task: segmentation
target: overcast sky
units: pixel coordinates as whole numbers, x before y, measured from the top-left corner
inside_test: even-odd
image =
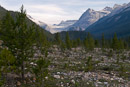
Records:
[[[11,10],[18,11],[22,4],[23,4],[26,10],[27,10],[27,14],[28,14],[34,18],[35,19],[39,20],[48,24],[54,24],[58,23],[63,20],[68,20],[79,19],[79,18],[82,14],[85,11],[89,8],[91,8],[95,10],[100,10],[107,6],[113,7],[112,6],[115,4],[121,4],[130,2],[130,0],[0,0],[0,5],[9,10]]]

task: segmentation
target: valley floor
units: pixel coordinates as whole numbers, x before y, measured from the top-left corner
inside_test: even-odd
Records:
[[[56,46],[54,46],[48,50],[48,55],[47,60],[48,58],[51,62],[51,64],[49,68],[50,74],[55,78],[55,82],[57,86],[62,87],[130,87],[130,51],[126,50],[118,51],[114,51],[111,49],[106,49],[96,48],[92,51],[87,51],[82,48],[83,47],[75,48],[74,48],[70,50],[66,50],[62,51],[61,49]]]

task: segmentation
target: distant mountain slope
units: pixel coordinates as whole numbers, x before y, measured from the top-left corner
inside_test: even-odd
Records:
[[[88,27],[88,28],[84,31],[89,32],[95,36],[97,37],[101,37],[101,36],[103,32],[106,38],[110,38],[115,34],[113,33],[117,33],[118,38],[119,37],[123,37],[130,36],[130,7],[125,8],[122,12],[121,10],[121,12],[116,14],[112,16],[109,16],[109,15],[101,19],[92,25]]]
[[[38,25],[42,28],[46,30],[47,31],[51,32],[52,29],[51,26],[50,26],[45,23],[40,21],[33,18],[29,15],[27,15],[27,17]]]
[[[77,20],[65,20],[67,21],[62,21],[58,24],[55,24],[55,26],[60,26],[67,27],[74,24]]]
[[[114,33],[117,33],[117,35],[119,38],[128,37],[130,36],[130,3],[126,4],[120,5],[115,4],[113,8],[107,7],[102,10],[104,11],[106,10],[112,12],[108,14],[108,15],[101,18],[97,21],[91,25],[87,28],[86,27],[86,31],[85,29],[86,33],[82,32],[68,31],[70,36],[73,37],[80,38],[81,38],[80,35],[82,36],[82,39],[86,37],[87,36],[87,32],[89,32],[96,38],[101,38],[103,32],[105,36],[105,38],[108,38],[109,39],[113,37]],[[61,35],[62,33],[64,37],[65,32],[61,32]],[[82,30],[80,27],[78,28]],[[74,29],[73,27],[72,29]],[[74,39],[76,38],[72,38]]]
[[[46,30],[53,34],[54,33],[65,31],[67,30],[65,29],[69,26],[73,25],[77,20],[72,20],[62,21],[58,24],[49,25],[45,23],[40,21],[33,18],[29,15],[27,15],[27,17],[41,27]]]
[[[116,4],[112,7],[105,7],[103,10],[97,11],[94,10],[89,8],[90,9],[86,10],[87,11],[83,13],[83,14],[76,23],[71,26],[70,26],[66,29],[69,31],[83,31],[84,30],[97,21],[102,18],[106,16],[109,17],[114,16],[114,15],[119,13],[130,6],[130,3],[121,5]]]
[[[67,21],[62,21],[58,24],[55,24],[50,27],[53,28],[49,31],[52,33],[55,33],[65,31],[67,31],[66,27],[67,28],[69,26],[73,25],[77,20],[65,20]]]
[[[27,16],[27,19],[28,23],[27,21],[28,25],[32,24],[30,25],[35,24],[35,25],[39,27],[39,29],[42,29],[45,34],[46,35],[48,39],[53,39],[53,35],[49,32],[43,29],[39,26],[38,25],[38,23],[37,25],[34,21],[30,20]],[[2,19],[6,14],[8,11],[9,10],[7,10],[0,6],[0,20],[2,20]],[[14,19],[15,19],[18,12],[10,11],[9,11],[11,15]]]
[[[83,31],[84,30],[89,26],[101,18],[109,14],[112,10],[112,8],[108,7],[104,8],[104,9],[100,11],[95,11],[95,10],[88,8],[90,9],[86,10],[87,11],[83,13],[83,14],[76,23],[69,27],[68,26],[68,31]]]
[[[121,5],[116,4],[113,6],[113,10],[111,12],[108,16],[112,16],[119,13],[130,6],[130,3]]]

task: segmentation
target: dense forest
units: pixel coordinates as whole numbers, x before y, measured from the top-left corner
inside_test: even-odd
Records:
[[[129,83],[130,81],[130,62],[130,51],[129,53],[130,45],[130,38],[118,38],[115,31],[113,38],[109,39],[105,39],[103,32],[102,34],[102,38],[97,38],[93,37],[90,33],[85,33],[81,35],[82,32],[77,32],[75,33],[71,32],[67,32],[57,33],[53,35],[49,34],[45,34],[47,33],[37,25],[32,23],[28,25],[28,21],[26,17],[26,12],[22,5],[20,12],[17,13],[15,18],[13,17],[12,16],[10,12],[6,12],[6,14],[0,21],[0,86],[3,87],[96,87],[94,82],[98,80],[85,80],[81,79],[81,76],[73,76],[73,78],[67,78],[67,74],[64,73],[75,71],[76,72],[90,73],[101,72],[107,71],[104,73],[106,73],[111,76],[111,73],[115,73],[115,78],[119,77],[123,79],[124,83],[121,83],[116,80],[108,81],[108,83],[111,83],[110,87],[114,87],[115,84],[119,84],[123,85]],[[102,65],[100,66],[101,63],[107,64],[107,63],[110,59],[111,61],[108,65],[104,66]],[[103,82],[107,82],[107,80],[101,79],[98,81]],[[99,59],[94,59],[99,55]],[[66,76],[62,76],[61,72],[65,72],[62,74]],[[72,34],[77,34],[77,37],[73,37],[76,36]],[[72,53],[72,59],[70,56]],[[73,55],[79,55],[78,57]],[[103,57],[104,54],[107,57]],[[60,75],[64,78],[59,77]],[[67,56],[62,56],[62,55],[66,55]],[[61,56],[62,57],[57,57],[57,56]],[[100,53],[98,54],[98,52],[102,52]],[[105,84],[105,83],[103,85],[107,86]],[[107,59],[108,61],[105,60]]]

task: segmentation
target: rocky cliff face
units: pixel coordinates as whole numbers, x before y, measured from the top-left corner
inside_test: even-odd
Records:
[[[96,11],[92,9],[88,8],[90,9],[86,10],[87,11],[83,13],[83,14],[76,23],[69,27],[68,26],[68,30],[77,31],[81,31],[79,30],[83,31],[84,30],[89,26],[101,18],[109,14],[112,10],[112,8],[108,7],[104,8],[104,9],[100,11]]]

